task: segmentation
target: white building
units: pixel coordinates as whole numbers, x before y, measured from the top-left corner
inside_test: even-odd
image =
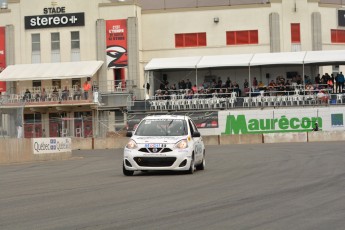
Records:
[[[56,85],[60,92],[66,86],[70,91],[69,100],[63,101],[55,100],[29,101],[22,105],[16,98],[3,101],[2,108],[18,108],[24,111],[24,123],[29,124],[25,136],[42,136],[43,129],[49,131],[49,135],[94,136],[103,134],[102,129],[113,130],[115,121],[123,120],[122,110],[126,107],[128,96],[133,93],[137,99],[144,98],[145,91],[142,86],[148,81],[153,89],[157,89],[165,76],[171,85],[189,77],[193,84],[199,84],[207,77],[218,77],[225,81],[228,77],[242,85],[248,77],[248,67],[225,68],[205,68],[197,71],[189,69],[155,69],[153,73],[145,73],[145,66],[153,59],[191,57],[219,55],[328,50],[345,50],[345,12],[342,8],[342,1],[326,0],[188,0],[181,1],[171,0],[76,0],[72,1],[62,0],[47,1],[37,0],[7,0],[0,10],[0,67],[14,66],[2,72],[0,80],[7,80],[5,97],[23,96],[25,90],[41,92],[42,88],[53,90]],[[337,65],[324,67],[310,66],[302,71],[302,66],[258,66],[252,69],[250,74],[265,82],[292,72],[303,73],[312,79],[318,73],[342,71]],[[77,84],[81,85],[89,78],[102,94],[103,101],[99,103],[90,96],[87,100],[77,100],[72,96]],[[91,68],[88,73],[82,72],[82,76],[75,73],[77,64],[67,69],[61,68],[53,73],[47,71],[58,63],[75,62],[82,66]],[[124,62],[116,68],[109,68],[106,49],[110,55],[121,53]],[[111,31],[107,25],[109,21],[117,41],[125,39],[126,51],[114,47],[109,43]],[[2,120],[11,127],[15,125],[16,116],[11,112],[10,117]],[[52,64],[45,71],[36,73],[46,63]],[[11,74],[15,72],[23,74],[16,81]],[[85,126],[78,123],[86,119],[90,122]],[[97,61],[104,61],[102,66],[96,65]],[[125,19],[125,26],[117,24]],[[125,38],[118,38],[122,32]],[[36,122],[42,124],[37,128]],[[93,68],[89,63],[96,64]]]

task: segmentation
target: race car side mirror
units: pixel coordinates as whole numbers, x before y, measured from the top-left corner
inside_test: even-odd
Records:
[[[200,132],[194,132],[192,136],[193,137],[201,137],[201,136]]]
[[[133,133],[132,135],[132,131],[127,131],[126,136],[127,137],[132,137]]]

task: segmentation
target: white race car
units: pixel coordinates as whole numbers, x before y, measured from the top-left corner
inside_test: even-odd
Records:
[[[146,116],[139,124],[136,130],[132,132],[127,132],[127,137],[132,137],[124,149],[123,170],[123,174],[127,176],[132,176],[135,171],[164,170],[184,171],[192,175],[195,169],[204,170],[205,166],[205,147],[201,135],[193,121],[188,116],[164,115]]]

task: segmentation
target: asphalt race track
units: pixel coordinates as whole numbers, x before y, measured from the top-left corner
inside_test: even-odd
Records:
[[[328,230],[345,229],[345,143],[327,142],[319,143],[212,146],[207,147],[206,171],[198,171],[193,175],[166,172],[152,173],[138,173],[131,177],[122,176],[122,150],[82,151],[74,151],[72,160],[8,165],[0,165],[0,229],[93,229],[240,229],[267,229],[289,230],[293,229]]]

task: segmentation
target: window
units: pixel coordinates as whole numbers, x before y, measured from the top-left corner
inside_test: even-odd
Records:
[[[71,47],[72,51],[74,49],[80,49],[80,44],[79,31],[72,31],[71,34]]]
[[[36,87],[41,87],[41,81],[39,80],[33,80],[32,82],[32,86],[35,88]]]
[[[52,62],[60,62],[60,34],[58,33],[51,33],[51,58]]]
[[[300,24],[298,23],[291,23],[291,43],[301,43],[300,32]]]
[[[56,52],[57,50],[59,53],[60,49],[60,37],[59,35],[61,34],[57,33],[51,33],[51,50]]]
[[[40,40],[40,34],[33,34],[31,35],[32,43],[32,55],[31,60],[32,58],[32,63],[40,63],[41,61],[41,57]]]
[[[52,81],[52,85],[55,89],[56,86],[57,89],[61,89],[61,80],[59,79],[53,79]]]
[[[77,87],[77,86],[81,87],[81,79],[80,78],[78,79],[72,79],[72,86],[75,90]]]
[[[175,46],[176,48],[185,47],[194,47],[205,46],[207,45],[206,38],[206,33],[189,33],[185,34],[175,34]]]
[[[334,43],[345,43],[345,30],[341,30],[333,29],[331,31],[331,42]]]
[[[235,45],[254,44],[258,44],[258,30],[250,30],[246,31],[227,31],[226,34],[227,45]]]
[[[71,60],[74,61],[80,61],[80,36],[79,31],[72,31],[71,34]]]

